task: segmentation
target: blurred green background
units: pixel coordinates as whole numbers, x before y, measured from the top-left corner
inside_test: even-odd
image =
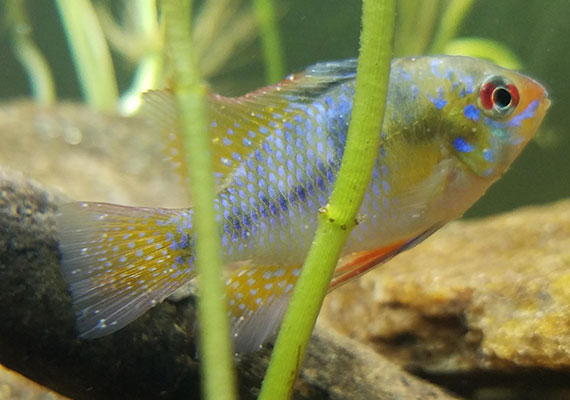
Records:
[[[568,197],[570,193],[570,86],[568,82],[570,59],[570,0],[476,0],[460,26],[456,37],[478,37],[502,42],[522,60],[522,71],[537,79],[547,87],[553,103],[536,140],[531,143],[503,178],[467,213],[468,217],[481,216],[508,210],[524,205],[545,203]],[[280,0],[275,3],[287,73],[295,72],[310,64],[320,61],[354,57],[358,54],[361,2],[357,0]],[[43,0],[25,0],[25,4],[33,31],[33,39],[46,57],[55,80],[58,100],[81,101],[81,91],[64,32],[54,2]],[[207,78],[213,90],[224,95],[238,95],[264,85],[264,72],[263,57],[259,37],[253,34],[250,39],[236,46],[223,65]],[[0,32],[0,97],[4,102],[30,95],[28,80],[11,47],[7,18],[3,9]],[[119,90],[123,92],[130,86],[134,65],[115,51],[113,57]],[[120,20],[125,13],[123,1],[92,1],[108,8],[116,19]],[[440,7],[446,3],[435,0],[400,0],[411,8],[420,3]],[[397,43],[401,38],[395,39],[399,49],[413,48],[415,43]],[[239,10],[249,7],[249,1],[242,1]],[[422,39],[413,37],[407,41]],[[202,5],[197,1],[196,9]]]

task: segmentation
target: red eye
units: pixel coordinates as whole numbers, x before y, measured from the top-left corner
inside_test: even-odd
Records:
[[[480,96],[481,104],[484,108],[488,110],[492,109],[494,105],[493,94],[496,88],[494,84],[490,82],[483,84],[480,91]]]
[[[516,87],[502,78],[497,76],[488,78],[482,85],[479,92],[480,102],[481,106],[486,110],[491,111],[494,115],[505,116],[511,113],[517,105],[519,101],[519,93]]]
[[[519,93],[515,85],[509,84],[508,86],[508,90],[511,95],[511,105],[513,108],[517,106],[519,102],[520,96],[519,98]]]

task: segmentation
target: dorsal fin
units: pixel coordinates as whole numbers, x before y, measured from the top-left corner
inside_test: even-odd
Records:
[[[275,85],[263,88],[239,97],[231,98],[215,94],[208,94],[207,103],[209,125],[208,133],[211,138],[213,159],[213,169],[220,189],[224,187],[240,163],[272,133],[294,119],[295,115],[306,112],[304,105],[309,104],[332,88],[354,78],[356,70],[356,60],[322,63],[311,66],[303,72],[292,75]],[[184,177],[186,169],[183,150],[183,141],[178,119],[178,113],[172,91],[168,90],[150,91],[144,95],[145,103],[141,111],[143,117],[149,119],[162,133],[168,159],[179,173]]]

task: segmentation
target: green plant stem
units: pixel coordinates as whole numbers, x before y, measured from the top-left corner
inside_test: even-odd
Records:
[[[276,19],[273,0],[255,0],[254,3],[256,16],[260,29],[264,56],[266,83],[275,83],[284,77],[284,65],[282,49],[278,26]]]
[[[450,40],[456,36],[458,29],[466,15],[469,11],[473,4],[473,0],[452,0],[447,7],[443,15],[429,53],[438,54],[442,53],[444,48]]]
[[[55,100],[55,84],[48,64],[44,57],[32,39],[32,28],[26,13],[25,6],[23,0],[9,0],[5,3],[6,15],[6,24],[10,27],[12,43],[15,54],[26,71],[30,84],[32,90],[32,94],[35,100],[44,104],[52,104]]]
[[[92,5],[88,0],[56,0],[60,15],[71,51],[84,97],[89,105],[99,110],[114,111],[117,104],[118,92],[111,56],[102,30]]]
[[[226,316],[226,305],[221,277],[221,249],[215,217],[214,200],[214,185],[209,138],[207,134],[207,116],[205,104],[206,89],[200,78],[192,50],[190,22],[191,0],[162,0],[162,6],[165,23],[166,45],[174,76],[173,87],[180,114],[180,119],[185,138],[185,151],[191,185],[200,185],[200,190],[194,190],[194,217],[196,266],[199,276],[199,289],[198,310],[200,325],[200,349],[203,383],[202,388],[206,399],[217,400],[230,400],[235,398],[235,379],[232,368],[233,362],[230,342],[229,325]]]
[[[337,180],[328,204],[321,209],[317,232],[285,315],[261,391],[260,400],[287,399],[290,395],[302,361],[304,357],[305,350],[341,251],[351,231],[356,224],[356,217],[371,177],[372,170],[378,151],[389,75],[395,14],[394,0],[363,0],[363,29],[361,35],[361,51],[358,64],[354,102],[346,147]]]

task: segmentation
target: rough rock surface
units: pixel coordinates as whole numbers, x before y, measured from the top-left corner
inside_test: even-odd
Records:
[[[193,338],[194,307],[191,299],[177,303],[163,302],[121,331],[107,337],[92,341],[81,341],[76,338],[69,294],[59,272],[59,256],[53,218],[59,204],[71,198],[145,204],[182,205],[183,193],[172,188],[177,179],[162,179],[161,174],[170,175],[153,138],[147,137],[140,121],[103,116],[72,105],[44,108],[22,103],[0,108],[0,135],[4,141],[0,151],[0,163],[17,168],[65,191],[66,195],[30,180],[21,173],[0,166],[0,363],[38,382],[70,397],[80,399],[114,399],[199,398],[199,374]],[[314,336],[294,395],[295,399],[452,399],[445,392],[412,376],[358,343],[330,332],[330,328],[320,328]],[[268,349],[237,359],[241,399],[255,399],[268,359]],[[137,171],[139,151],[146,158]],[[71,132],[71,139],[66,139],[66,129]]]
[[[321,317],[341,332],[368,344],[406,368],[434,374],[453,374],[483,371],[520,372],[529,368],[560,373],[570,371],[570,199],[552,205],[526,208],[502,215],[475,221],[451,223],[418,247],[400,255],[390,262],[339,289],[328,297]],[[554,384],[547,378],[546,385]]]
[[[64,400],[68,398],[59,395],[27,379],[21,375],[7,369],[0,365],[0,400]]]

